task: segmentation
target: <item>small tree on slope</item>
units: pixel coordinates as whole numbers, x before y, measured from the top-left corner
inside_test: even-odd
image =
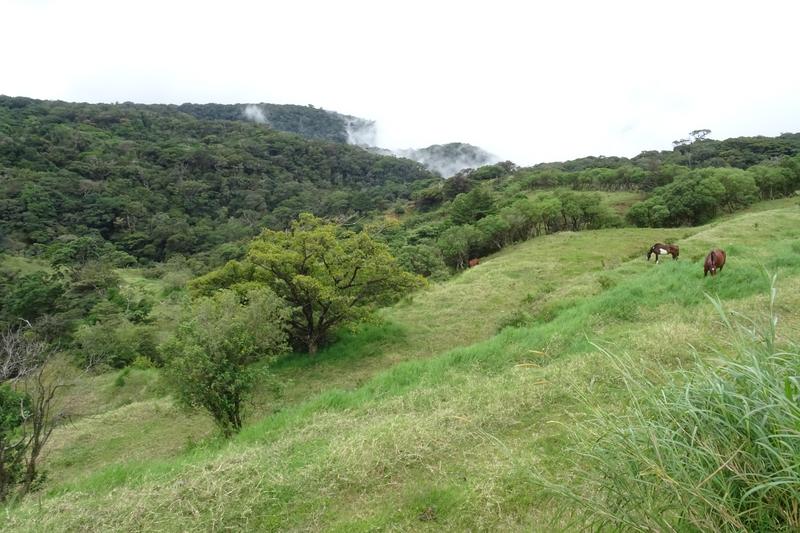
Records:
[[[228,437],[241,429],[244,403],[257,380],[266,370],[266,364],[288,349],[286,327],[289,311],[284,302],[268,289],[249,290],[243,304],[239,295],[230,290],[220,291],[212,297],[202,298],[193,307],[190,316],[180,324],[177,336],[162,348],[168,361],[167,374],[180,403],[188,407],[202,409],[208,412],[224,435]]]

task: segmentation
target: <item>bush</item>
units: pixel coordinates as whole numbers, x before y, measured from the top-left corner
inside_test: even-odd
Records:
[[[414,245],[404,246],[398,254],[397,259],[401,267],[410,272],[430,278],[437,279],[445,279],[448,275],[448,271],[446,266],[438,249],[434,246],[422,244],[423,245]]]
[[[101,369],[105,367],[122,368],[128,365],[138,357],[143,356],[152,358],[155,354],[155,345],[151,328],[147,326],[136,325],[125,319],[114,319],[90,325],[83,325],[75,332],[75,338],[78,348],[79,359],[83,367]]]
[[[203,409],[210,414],[225,437],[241,430],[243,404],[255,383],[266,369],[265,364],[288,349],[287,323],[290,312],[285,303],[270,290],[262,288],[248,292],[245,298],[246,305],[242,304],[238,295],[230,290],[219,291],[214,296],[200,299],[193,308],[191,316],[180,324],[177,337],[165,345],[162,350],[168,362],[167,376],[178,399],[186,407]],[[262,364],[258,367],[253,364],[258,361]]]
[[[530,325],[534,322],[534,318],[528,313],[522,310],[516,310],[506,315],[505,315],[500,319],[496,330],[499,332],[506,328],[512,327],[515,328],[525,327]]]
[[[141,370],[145,370],[153,368],[157,365],[155,363],[150,357],[139,355],[131,362],[130,368]]]
[[[1,383],[0,388],[0,501],[5,501],[11,488],[23,479],[26,449],[24,435],[19,431],[25,420],[24,413],[30,409],[30,396],[15,390],[6,383]]]

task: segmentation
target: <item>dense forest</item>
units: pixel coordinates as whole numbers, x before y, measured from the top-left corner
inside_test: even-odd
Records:
[[[174,106],[72,104],[3,97],[0,102],[0,246],[13,251],[51,243],[67,235],[96,236],[137,261],[163,261],[175,253],[192,254],[255,235],[262,227],[283,228],[301,212],[343,219],[379,210],[409,198],[416,189],[439,180],[422,166],[409,160],[375,155],[356,147],[330,142],[312,141],[256,124],[234,120],[198,119]],[[202,113],[194,106],[180,106],[196,115],[220,116],[212,105]]]
[[[479,147],[467,143],[453,142],[441,145],[433,145],[423,148],[397,150],[396,155],[420,162],[428,168],[440,174],[444,177],[450,177],[462,170],[469,168],[475,168],[496,163],[499,158]]]
[[[176,106],[162,106],[168,109],[188,114],[202,120],[223,120],[234,121],[247,120],[268,125],[275,130],[297,134],[312,140],[321,140],[342,143],[347,143],[351,141],[348,131],[354,128],[363,129],[374,127],[374,123],[365,119],[337,113],[312,106],[302,106],[286,104],[272,104],[266,103],[242,105],[238,104],[196,104],[186,103]]]

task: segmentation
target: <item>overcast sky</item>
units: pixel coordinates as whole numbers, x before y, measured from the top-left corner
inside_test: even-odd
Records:
[[[87,102],[222,103],[259,102],[309,104],[378,121],[379,144],[389,148],[419,147],[453,141],[469,142],[520,164],[569,159],[589,155],[635,155],[645,149],[671,149],[671,142],[698,128],[712,129],[711,138],[800,132],[799,1],[616,1],[364,1],[182,2],[172,1],[0,0],[0,94]]]

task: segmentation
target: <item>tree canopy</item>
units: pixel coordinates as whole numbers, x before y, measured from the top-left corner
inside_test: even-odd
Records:
[[[249,287],[267,285],[294,308],[289,323],[295,347],[301,347],[312,354],[327,341],[333,328],[354,323],[369,316],[377,307],[391,303],[410,290],[423,284],[423,279],[403,270],[389,251],[388,246],[373,239],[365,232],[356,233],[308,214],[302,214],[287,231],[266,230],[252,242],[244,261],[233,261],[193,282],[192,287],[197,294],[209,294],[220,288],[229,287],[242,291]]]
[[[53,242],[64,234],[105,240],[140,262],[163,261],[176,254],[190,255],[211,250],[232,241],[249,239],[264,227],[283,229],[302,211],[335,218],[362,215],[410,199],[413,192],[442,180],[414,161],[378,155],[354,146],[308,139],[251,122],[217,119],[221,111],[212,106],[170,106],[126,104],[76,104],[0,96],[0,248],[19,250]],[[325,111],[295,106],[273,110],[271,116],[314,129],[311,124],[321,124],[320,137],[329,138],[330,124],[319,122],[334,116]]]

